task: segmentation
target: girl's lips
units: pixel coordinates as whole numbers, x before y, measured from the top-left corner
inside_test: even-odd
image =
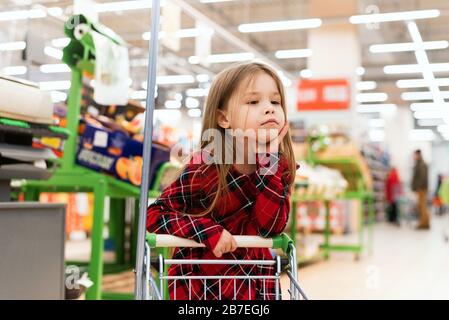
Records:
[[[273,123],[277,125],[279,125],[279,123],[274,119],[270,119],[265,121],[260,125],[263,125]]]

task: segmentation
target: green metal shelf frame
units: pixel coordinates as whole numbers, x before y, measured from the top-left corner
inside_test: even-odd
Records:
[[[328,160],[318,159],[316,155],[311,149],[309,140],[309,143],[306,158],[307,163],[313,166],[320,165],[331,167],[343,167],[342,173],[345,177],[348,173],[356,177],[356,189],[348,191],[341,195],[332,199],[327,199],[320,195],[312,195],[300,196],[296,193],[300,187],[304,187],[304,184],[295,184],[291,198],[291,213],[290,236],[296,244],[297,225],[296,216],[297,205],[299,201],[319,201],[324,202],[325,210],[325,227],[323,231],[324,240],[320,248],[323,252],[323,257],[327,260],[330,256],[330,252],[335,251],[340,251],[353,252],[357,260],[365,249],[365,206],[366,202],[368,206],[368,242],[367,246],[370,254],[372,253],[373,245],[374,204],[373,206],[374,197],[373,193],[367,189],[364,183],[360,168],[356,171],[353,169],[358,167],[358,163],[354,159],[342,157]],[[358,240],[356,244],[331,244],[330,215],[330,202],[337,200],[349,200],[352,199],[359,200],[361,204],[359,213],[360,217],[358,233]]]

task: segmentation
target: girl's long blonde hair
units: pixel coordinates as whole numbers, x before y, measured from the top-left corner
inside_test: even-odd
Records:
[[[284,89],[281,81],[276,72],[270,66],[260,63],[245,63],[231,66],[218,74],[213,81],[208,94],[205,105],[201,136],[204,137],[206,131],[211,129],[217,130],[221,133],[222,141],[213,141],[214,144],[221,143],[220,150],[224,150],[227,146],[225,129],[219,126],[218,122],[219,110],[225,110],[228,106],[232,98],[240,91],[242,85],[246,80],[248,84],[257,74],[264,73],[272,77],[275,82],[281,98],[281,106],[283,108],[287,124],[287,112]],[[227,176],[232,165],[224,162],[224,151],[220,162],[212,164],[217,167],[218,175],[218,180],[216,193],[210,205],[205,211],[195,215],[201,216],[206,215],[214,210],[219,199],[226,195],[227,191]],[[290,189],[294,183],[296,168],[296,164],[290,135],[288,131],[280,145],[279,150],[288,161],[288,172],[286,172],[286,182]],[[202,151],[210,142],[202,140],[199,144]]]

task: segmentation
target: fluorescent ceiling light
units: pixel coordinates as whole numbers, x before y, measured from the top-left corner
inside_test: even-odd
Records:
[[[309,69],[304,69],[300,71],[300,77],[305,78],[311,78],[313,75],[312,71]]]
[[[281,80],[282,84],[286,87],[290,87],[292,85],[292,81],[287,77],[283,74],[285,73],[281,71],[277,71],[278,75]]]
[[[389,74],[393,74],[416,73],[422,73],[424,70],[424,68],[418,64],[409,64],[405,65],[389,65],[384,67],[383,69],[384,73]],[[429,67],[430,71],[434,72],[438,72],[449,71],[449,63],[436,63],[432,64],[429,64]]]
[[[189,29],[182,29],[178,30],[173,33],[175,37],[184,38],[197,37],[201,35],[202,34],[202,30],[195,28],[191,28]]]
[[[176,100],[169,100],[165,101],[165,104],[164,104],[167,109],[177,109],[181,108],[181,102]]]
[[[356,101],[359,102],[383,102],[387,100],[388,99],[388,95],[385,93],[358,93],[356,96]]]
[[[356,85],[357,90],[372,90],[377,88],[377,83],[374,81],[360,81],[362,82],[357,82]]]
[[[44,73],[68,73],[72,70],[65,64],[45,64],[40,66],[40,71]]]
[[[183,97],[184,96],[180,93],[176,93],[174,96],[174,99],[177,101],[182,101]]]
[[[210,76],[207,74],[199,74],[196,76],[196,80],[201,83],[210,81]]]
[[[441,119],[419,119],[417,122],[419,126],[436,126],[441,125],[445,122]]]
[[[228,54],[220,54],[210,55],[206,57],[207,62],[210,63],[220,63],[237,62],[253,60],[256,56],[252,53],[230,53]],[[188,60],[190,64],[199,64],[201,60],[198,56],[191,56]]]
[[[63,92],[57,91],[51,91],[51,98],[54,103],[64,101],[67,99],[67,94]]]
[[[32,9],[30,10],[26,10],[8,11],[0,12],[0,21],[12,21],[28,19],[41,18],[47,17],[47,13],[43,10],[39,9]]]
[[[401,12],[381,13],[376,14],[356,15],[350,17],[349,19],[350,23],[355,24],[360,24],[382,22],[399,21],[432,18],[438,17],[440,14],[440,10],[419,10],[417,11],[405,11]]]
[[[156,81],[157,84],[160,85],[179,84],[188,84],[193,83],[195,82],[195,78],[191,75],[170,75],[168,76],[157,76]]]
[[[409,139],[413,141],[431,141],[435,139],[435,135],[433,131],[429,129],[414,129],[409,132]]]
[[[186,95],[190,97],[204,97],[208,95],[208,89],[198,88],[194,88],[186,90]]]
[[[188,62],[191,64],[198,64],[202,61],[201,60],[198,56],[191,56],[188,58]]]
[[[357,67],[356,70],[356,74],[360,76],[364,75],[366,70],[364,69],[366,68],[359,66],[361,67]]]
[[[432,100],[433,96],[432,92],[428,91],[425,91],[421,92],[404,92],[401,94],[401,98],[406,101],[417,100]],[[440,93],[443,99],[445,99],[449,98],[449,91],[442,91]]]
[[[14,76],[17,75],[22,75],[27,73],[27,67],[25,66],[10,66],[2,69],[2,73],[3,73],[6,75]]]
[[[190,109],[193,108],[198,108],[200,103],[199,104],[199,100],[192,97],[187,97],[185,101],[185,103],[186,107]]]
[[[449,41],[428,41],[426,42],[422,42],[421,44],[412,42],[406,43],[379,44],[371,45],[369,48],[370,52],[375,53],[401,52],[407,51],[424,50],[445,49],[449,47]]]
[[[316,28],[321,26],[323,20],[316,18],[311,19],[291,20],[277,21],[254,23],[242,24],[238,26],[238,30],[243,33],[260,32],[266,32],[286,30],[292,30],[303,29]]]
[[[420,111],[414,112],[413,116],[414,116],[415,119],[437,119],[442,117],[442,114],[440,110],[431,110],[427,111]]]
[[[70,42],[70,38],[64,37],[65,38],[60,38],[52,39],[51,42],[52,46],[59,48],[64,47],[66,47]]]
[[[357,112],[362,113],[377,113],[377,112],[381,113],[388,112],[392,112],[396,111],[397,108],[395,104],[367,104],[363,105],[363,104],[357,106]]]
[[[144,32],[142,35],[142,39],[147,40],[147,41],[151,39],[151,32]],[[162,39],[165,35],[165,32],[161,31],[159,33],[158,39]]]
[[[449,113],[449,103],[445,105],[442,105],[432,102],[430,103],[413,103],[410,105],[410,109],[413,111],[426,111],[437,110],[441,110],[442,107],[447,109]]]
[[[188,114],[191,118],[192,117],[196,118],[201,117],[201,110],[199,109],[190,109],[188,110]]]
[[[275,57],[279,59],[301,58],[303,58],[312,56],[312,50],[310,49],[293,49],[289,50],[279,50],[275,52]]]
[[[24,50],[26,47],[26,42],[22,41],[17,41],[15,42],[10,42],[0,43],[0,51],[11,51]]]
[[[190,28],[186,29],[181,29],[174,32],[171,35],[178,38],[190,38],[197,37],[206,33],[212,35],[214,32],[214,30],[210,28]],[[144,32],[141,37],[145,40],[150,40],[151,38],[151,32]],[[159,34],[158,38],[161,39],[167,37],[167,33],[163,31],[160,31]]]
[[[375,127],[379,128],[380,127],[384,127],[386,122],[384,121],[386,120],[382,119],[378,118],[380,119],[370,119],[369,122],[369,126],[371,127]]]
[[[412,88],[429,87],[429,84],[426,80],[422,79],[405,79],[403,80],[397,80],[396,84],[398,88]],[[438,78],[434,80],[437,86],[449,86],[449,78]]]
[[[231,53],[229,54],[219,54],[211,55],[207,57],[207,61],[210,63],[222,63],[231,62],[246,61],[251,60],[255,58],[255,55],[252,53]]]
[[[53,81],[41,82],[39,83],[40,89],[45,91],[58,90],[68,90],[70,87],[71,82],[67,80],[63,80],[65,81]]]
[[[47,11],[50,16],[57,17],[61,16],[63,13],[63,9],[59,7],[49,7],[51,8],[47,8]]]
[[[44,53],[49,56],[59,60],[61,60],[63,56],[63,52],[61,50],[53,48],[53,47],[46,46],[44,49]]]
[[[210,28],[191,28],[189,29],[181,29],[174,32],[174,36],[180,38],[184,38],[197,37],[201,35],[207,34],[211,35],[214,34],[214,30]]]
[[[438,86],[436,85],[435,80],[434,70],[432,70],[432,66],[429,61],[426,51],[422,49],[417,49],[414,53],[419,66],[422,68],[422,75],[425,81],[429,84],[429,88],[432,98],[435,103],[442,104],[444,103],[444,98]],[[412,39],[414,43],[423,44],[422,38],[418,28],[416,22],[412,21],[408,21],[406,25]]]

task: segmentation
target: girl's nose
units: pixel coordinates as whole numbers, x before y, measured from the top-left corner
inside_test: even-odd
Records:
[[[275,109],[271,103],[267,104],[265,111],[265,114],[271,114],[269,113],[273,114],[275,110]]]

